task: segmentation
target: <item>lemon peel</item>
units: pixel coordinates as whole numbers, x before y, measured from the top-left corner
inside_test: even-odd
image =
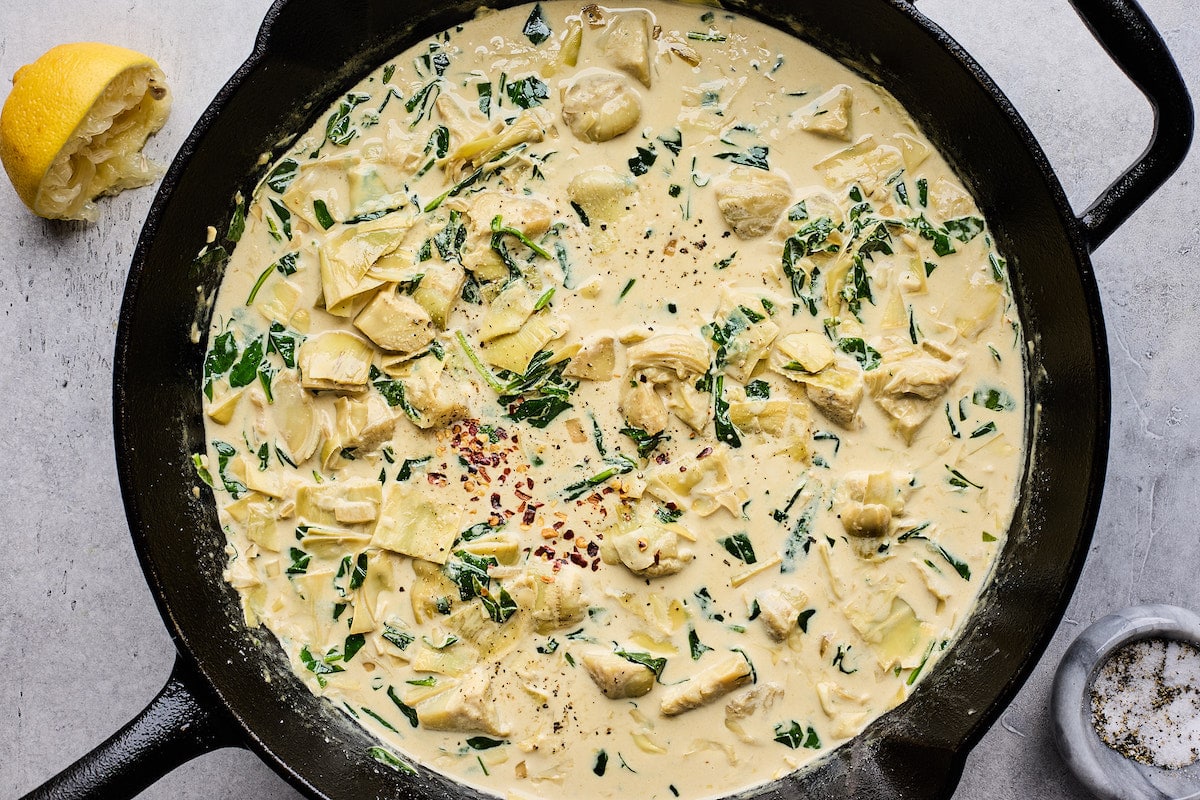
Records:
[[[53,219],[97,220],[99,212],[94,200],[100,196],[150,184],[163,172],[141,152],[148,136],[163,127],[172,101],[163,72],[152,58],[135,51],[102,43],[86,42],[57,45],[30,64],[20,68],[13,77],[13,88],[0,113],[0,159],[20,199],[37,215]]]

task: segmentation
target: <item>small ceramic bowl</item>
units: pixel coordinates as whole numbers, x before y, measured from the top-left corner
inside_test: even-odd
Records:
[[[1178,606],[1155,604],[1130,607],[1100,619],[1083,631],[1066,652],[1058,668],[1053,685],[1051,704],[1055,740],[1060,753],[1077,778],[1098,798],[1105,800],[1200,800],[1200,760],[1180,769],[1170,770],[1142,764],[1123,756],[1103,743],[1092,724],[1091,687],[1097,672],[1115,650],[1131,642],[1152,638],[1174,639],[1200,646],[1200,615]]]

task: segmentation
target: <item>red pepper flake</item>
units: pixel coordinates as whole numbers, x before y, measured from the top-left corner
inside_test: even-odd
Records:
[[[429,484],[437,486],[445,486],[448,484],[448,480],[445,474],[437,472],[429,472],[427,475],[427,480]]]
[[[492,508],[497,510],[501,509],[501,497],[499,493],[491,493],[490,500]]]
[[[563,538],[568,540],[572,539],[575,535],[574,531],[568,528],[563,534]]]
[[[587,550],[587,554],[591,557],[596,557],[599,552],[599,548],[596,542],[588,542],[586,550]]]
[[[548,560],[552,560],[555,556],[555,550],[543,544],[533,551],[533,555]]]
[[[656,454],[655,460],[657,464],[662,465],[669,463],[669,456],[665,453],[660,453]]]
[[[550,526],[557,530],[561,530],[564,525],[565,525],[565,521],[559,520],[554,523]]]
[[[593,572],[598,571],[600,562],[600,558],[597,558],[592,561],[591,565],[591,569]]]
[[[525,525],[532,525],[536,517],[537,509],[537,505],[530,505],[525,510],[522,519],[522,523]]]
[[[486,483],[490,483],[492,479],[491,479],[490,475],[487,470],[483,465],[478,468],[478,474]]]
[[[535,484],[532,478],[526,477],[526,485],[529,490],[533,490],[535,488]]]
[[[587,560],[578,552],[572,552],[569,557],[572,563],[576,564],[578,566],[586,568],[588,564]]]
[[[698,454],[697,459],[701,460],[711,455],[713,451],[712,447],[706,447]]]

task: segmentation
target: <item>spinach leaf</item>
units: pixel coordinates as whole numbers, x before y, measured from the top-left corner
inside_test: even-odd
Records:
[[[751,542],[746,532],[739,532],[726,537],[717,539],[718,543],[730,554],[748,564],[756,563],[756,556]]]
[[[505,93],[511,102],[518,107],[525,109],[540,105],[542,101],[549,99],[549,90],[547,84],[535,76],[531,75],[522,79],[508,83],[505,87]]]
[[[768,161],[769,147],[761,145],[750,146],[744,153],[733,152],[719,153],[715,157],[737,164],[764,170],[770,170]]]
[[[552,30],[540,4],[536,3],[529,15],[521,32],[535,45],[539,45],[551,36]]]

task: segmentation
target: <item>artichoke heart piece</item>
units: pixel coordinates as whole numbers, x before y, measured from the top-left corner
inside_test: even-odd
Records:
[[[567,193],[570,200],[584,210],[590,221],[605,223],[613,223],[627,212],[636,201],[638,192],[636,183],[631,177],[617,173],[609,167],[595,167],[578,173],[572,178],[567,188]]]
[[[538,299],[524,280],[513,280],[491,302],[480,323],[479,341],[487,342],[508,334],[517,332],[533,314]]]
[[[727,653],[687,681],[667,688],[660,703],[660,711],[667,716],[674,716],[702,706],[752,681],[753,677],[753,670],[746,658],[739,653]]]
[[[499,218],[504,226],[516,229],[531,240],[535,240],[549,229],[551,218],[551,208],[540,199],[503,191],[484,191],[475,196],[466,209],[468,234],[462,249],[462,265],[473,272],[480,281],[497,281],[509,278],[510,270],[492,244],[494,233],[492,229],[493,220]],[[526,248],[513,237],[505,236],[500,243],[515,256]]]
[[[467,171],[484,165],[511,148],[527,142],[541,142],[545,136],[548,119],[543,109],[529,109],[523,111],[508,124],[498,119],[495,124],[473,138],[462,143],[450,155],[446,163],[447,172],[457,179],[462,177]]]
[[[624,699],[644,696],[653,689],[656,677],[654,671],[642,664],[634,662],[612,652],[592,652],[582,656],[581,661],[589,676],[604,695],[610,699]]]
[[[651,88],[650,55],[650,17],[645,11],[624,11],[615,13],[604,36],[604,53],[611,65],[635,78],[647,88]]]
[[[850,115],[854,93],[850,85],[838,84],[815,99],[806,106],[793,113],[789,127],[843,139],[848,139],[850,135]]]
[[[610,536],[606,543],[611,546],[620,562],[635,574],[650,577],[661,577],[678,573],[694,558],[690,551],[680,547],[680,536],[670,528],[651,523]]]
[[[303,387],[310,390],[357,391],[366,387],[374,352],[372,345],[359,337],[345,331],[331,330],[305,340],[299,350],[299,361]]]
[[[735,517],[741,515],[741,506],[749,496],[745,487],[734,487],[728,471],[728,448],[722,444],[706,457],[687,456],[666,464],[656,465],[647,470],[645,492],[666,503],[674,503],[677,508],[689,508],[704,517],[710,516],[722,507]]]
[[[804,384],[808,399],[830,420],[846,428],[851,428],[855,426],[864,390],[863,371],[845,368],[832,362],[832,349],[828,351],[829,364],[812,373],[805,370],[805,365],[815,366],[824,362],[827,356],[821,348],[829,345],[819,344],[812,334],[801,334],[792,334],[783,338],[771,360],[772,370],[798,383]]]
[[[405,555],[444,565],[449,558],[453,542],[462,528],[463,508],[441,497],[436,488],[423,481],[392,483],[388,488],[371,541],[372,545]]]
[[[522,375],[528,367],[534,355],[551,342],[565,336],[570,328],[563,318],[547,313],[539,313],[527,320],[518,331],[496,338],[481,348],[482,357],[491,365]]]
[[[773,587],[759,592],[755,597],[760,612],[759,616],[771,637],[777,641],[784,641],[798,626],[797,622],[799,613],[804,609],[808,599],[806,594],[797,587]]]
[[[420,722],[425,728],[433,730],[464,732],[477,732],[500,737],[508,736],[511,728],[498,718],[493,696],[490,669],[479,668],[467,674],[454,686],[417,705],[416,710]]]
[[[748,167],[739,166],[732,169],[726,178],[718,182],[715,189],[718,207],[726,222],[741,239],[754,238],[769,233],[791,203],[792,191],[787,179],[774,173]]]
[[[347,200],[349,194],[348,161],[338,157],[326,158],[311,161],[304,161],[296,166],[296,176],[280,198],[289,210],[316,230],[324,229],[315,213],[315,202],[319,200],[335,219],[344,219],[350,215]]]
[[[405,355],[415,354],[427,346],[435,336],[431,318],[424,308],[411,297],[391,287],[377,293],[355,317],[353,324],[382,349]]]
[[[354,448],[370,452],[391,439],[395,425],[395,415],[379,393],[370,393],[361,398],[339,397],[335,403],[335,430],[338,449]]]
[[[296,491],[296,515],[303,523],[313,526],[336,528],[340,525],[366,523],[375,521],[381,501],[382,489],[378,481],[356,480],[303,485]]]
[[[275,402],[270,406],[273,421],[286,446],[287,453],[295,463],[300,464],[312,456],[320,444],[322,433],[319,414],[308,393],[304,391],[292,370],[283,370],[277,374],[272,383],[272,391]]]
[[[320,267],[322,290],[326,309],[336,316],[348,316],[351,312],[353,299],[384,284],[381,280],[370,278],[367,274],[371,266],[380,258],[398,247],[404,239],[413,222],[412,218],[405,215],[391,214],[375,220],[344,228],[320,246]]]
[[[273,552],[281,551],[286,541],[285,530],[277,522],[273,508],[270,503],[260,502],[248,504],[248,518],[246,524],[247,539],[264,549]]]
[[[848,473],[839,485],[837,494],[842,524],[847,533],[860,537],[878,538],[889,534],[893,518],[903,512],[906,496],[911,489],[912,474],[895,471],[879,471],[875,472],[858,471]]]
[[[616,358],[615,353],[615,338],[611,333],[603,332],[594,335],[583,341],[564,371],[566,377],[597,381],[607,381],[615,377]]]
[[[435,324],[441,329],[445,329],[450,313],[461,295],[461,291],[465,282],[465,270],[458,264],[432,261],[422,265],[422,279],[412,294],[412,299],[425,310]]]
[[[818,373],[834,363],[834,351],[827,337],[817,332],[807,331],[789,334],[777,340],[776,349],[781,357],[777,362],[779,367],[785,374],[789,372]]]
[[[576,137],[584,142],[599,143],[606,142],[631,130],[641,118],[642,104],[640,96],[624,76],[605,70],[591,68],[582,71],[571,81],[562,85],[561,92],[563,121]]]
[[[889,181],[906,168],[902,152],[896,146],[879,144],[871,134],[859,139],[852,145],[825,158],[814,165],[824,176],[828,185],[839,189],[855,184],[859,185],[866,194],[879,199],[887,199],[891,191]]]
[[[880,345],[881,362],[878,368],[865,374],[873,399],[891,419],[895,429],[907,442],[936,410],[938,398],[945,394],[965,368],[966,353],[952,354],[935,350],[933,354],[910,345],[899,337],[886,337]]]
[[[649,368],[660,368],[671,371],[677,379],[681,379],[701,375],[709,369],[710,350],[708,344],[696,335],[679,333],[668,333],[654,336],[629,347],[627,352],[630,372],[636,372]]]
[[[564,570],[557,573],[542,575],[533,575],[531,579],[534,590],[534,597],[532,617],[537,631],[542,634],[578,623],[582,620],[587,610],[587,603],[583,595],[582,579],[578,570]]]
[[[760,361],[767,356],[781,329],[769,316],[752,311],[759,304],[757,299],[750,296],[727,296],[723,301],[720,313],[725,320],[723,328],[727,332],[725,345],[726,355],[726,371],[729,376],[742,383],[747,382]]]
[[[419,428],[428,429],[446,425],[455,420],[466,418],[470,413],[462,388],[446,374],[444,362],[434,357],[423,357],[405,365],[400,374],[408,404],[418,413],[418,417],[412,420]]]

